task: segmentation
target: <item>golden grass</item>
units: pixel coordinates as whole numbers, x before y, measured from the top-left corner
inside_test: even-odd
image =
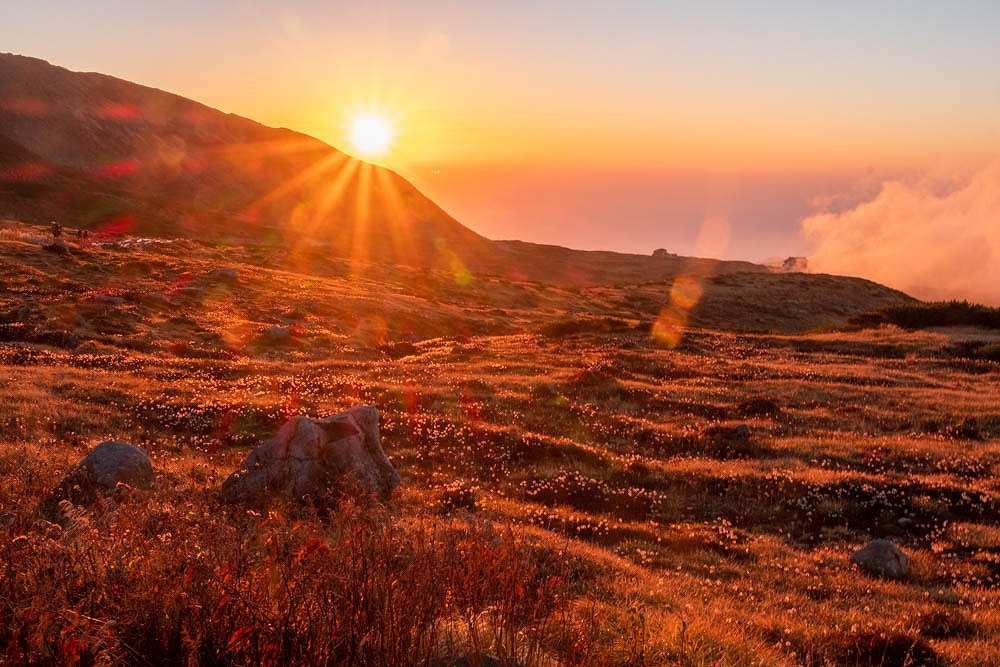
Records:
[[[448,275],[398,269],[352,278],[343,263],[320,256],[276,257],[254,248],[211,248],[186,241],[132,249],[90,248],[68,258],[51,257],[4,229],[1,244],[0,346],[0,648],[8,662],[421,664],[437,656],[483,653],[525,665],[793,664],[822,665],[980,665],[1000,663],[1000,365],[960,356],[953,333],[886,329],[817,334],[746,334],[691,328],[677,348],[663,348],[639,325],[641,312],[615,312],[631,291],[605,287],[593,303],[586,291],[484,278],[460,286]],[[326,415],[359,402],[379,406],[385,448],[404,481],[386,508],[348,499],[332,514],[279,506],[263,516],[220,505],[218,485],[252,446],[292,414]],[[90,508],[67,508],[61,524],[41,518],[37,506],[75,460],[106,437],[145,446],[160,474],[150,492],[123,488]],[[910,579],[895,583],[866,577],[849,566],[849,553],[880,534],[895,538],[913,559]],[[268,345],[259,333],[274,323],[292,330],[289,345]],[[581,317],[624,319],[629,327],[559,325]],[[235,266],[241,275],[235,284],[212,282],[206,275],[218,266]],[[665,299],[669,286],[647,285],[643,293]]]

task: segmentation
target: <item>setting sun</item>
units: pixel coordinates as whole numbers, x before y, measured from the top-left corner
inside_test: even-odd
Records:
[[[351,123],[350,137],[354,150],[362,157],[380,157],[387,154],[392,144],[395,134],[393,127],[387,119],[377,116],[361,116],[354,119]]]
[[[1000,667],[1000,39],[1000,2],[751,2],[690,0],[601,2],[243,0],[239,2],[0,1],[0,665],[138,663],[533,667],[734,665],[896,667]]]

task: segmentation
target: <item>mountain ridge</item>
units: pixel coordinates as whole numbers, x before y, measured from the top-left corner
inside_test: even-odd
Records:
[[[285,230],[310,239],[339,226],[331,244],[339,252],[389,250],[362,258],[395,263],[433,263],[441,244],[463,247],[473,254],[486,252],[484,238],[460,224],[391,170],[364,163],[317,139],[285,128],[272,128],[235,114],[228,114],[175,94],[99,73],[77,73],[36,58],[0,55],[0,135],[45,161],[33,166],[37,182],[59,170],[73,169],[79,189],[95,189],[92,195],[120,203],[102,217],[132,217],[136,232],[159,235],[268,237]],[[401,217],[389,221],[390,197],[398,201],[407,225],[420,224],[423,238],[431,240],[430,248],[415,237],[413,249],[396,252],[386,235],[374,234],[370,243],[354,239],[362,224],[379,232]],[[79,226],[100,224],[100,217],[85,208]],[[193,218],[195,224],[177,225],[184,218]],[[78,218],[82,211],[64,211]]]
[[[732,274],[748,276],[729,287],[760,297],[759,284],[792,284],[785,278],[768,278],[769,268],[749,262],[580,250],[513,240],[493,242],[460,223],[396,172],[358,160],[318,139],[286,128],[273,128],[167,91],[96,72],[80,73],[31,57],[0,54],[0,217],[37,223],[58,220],[68,227],[234,243],[264,243],[287,248],[300,246],[350,260],[355,271],[386,265],[420,267],[452,273],[457,281],[479,274],[568,286],[670,284],[685,275],[710,286],[709,277]],[[810,311],[854,315],[862,302],[866,308],[909,300],[903,294],[861,279],[839,278],[834,283],[817,276],[797,279],[803,290],[793,301],[816,299]]]

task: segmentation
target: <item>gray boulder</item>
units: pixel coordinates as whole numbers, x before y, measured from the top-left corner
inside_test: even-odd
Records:
[[[356,406],[345,412],[322,419],[295,416],[285,423],[276,436],[253,450],[241,466],[222,485],[222,499],[229,503],[257,504],[271,494],[282,494],[296,501],[308,496],[320,505],[333,500],[346,483],[356,482],[380,498],[385,498],[400,482],[399,476],[381,448],[377,409],[371,406]]]
[[[148,488],[152,485],[154,474],[150,459],[142,448],[118,441],[106,441],[99,444],[69,471],[43,504],[43,514],[54,514],[60,501],[67,500],[77,505],[86,505],[92,503],[101,495],[106,495],[113,491],[119,483],[138,488]]]
[[[876,539],[852,555],[850,560],[860,570],[868,574],[893,579],[903,579],[908,575],[910,558],[899,549],[895,543],[886,539]]]

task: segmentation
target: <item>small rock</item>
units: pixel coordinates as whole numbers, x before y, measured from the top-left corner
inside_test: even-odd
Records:
[[[222,496],[225,502],[257,504],[270,494],[279,493],[297,501],[309,495],[319,505],[334,500],[347,478],[353,478],[375,495],[384,498],[400,483],[400,477],[381,448],[377,409],[371,406],[357,406],[345,412],[322,419],[313,419],[303,416],[292,417],[279,431],[276,436],[253,450],[241,466],[223,483]]]
[[[169,323],[185,326],[197,326],[198,323],[196,319],[190,316],[186,315],[175,315],[169,319]]]
[[[407,341],[399,341],[381,344],[378,349],[381,354],[389,358],[396,359],[420,354],[420,349],[411,342]]]
[[[145,451],[141,448],[119,441],[105,441],[96,446],[77,464],[69,471],[43,504],[43,514],[54,515],[60,502],[66,500],[78,505],[86,505],[92,503],[100,495],[106,495],[115,489],[118,483],[140,488],[150,488],[154,475],[151,463]]]
[[[262,343],[269,345],[283,345],[289,343],[292,337],[290,332],[287,328],[276,325],[273,325],[266,328],[261,334],[260,338]]]
[[[171,291],[171,296],[182,298],[201,298],[204,294],[204,290],[196,287],[187,286],[185,287],[179,287]]]
[[[750,440],[752,433],[749,425],[743,423],[735,425],[729,425],[719,424],[709,426],[702,431],[703,436],[712,439],[729,441],[744,442]]]
[[[910,517],[904,516],[899,518],[896,522],[897,526],[905,530],[912,530],[916,528],[916,521]]]
[[[780,408],[775,400],[767,398],[758,397],[745,400],[739,404],[738,409],[744,416],[749,417],[774,416],[780,414]]]
[[[26,305],[22,305],[5,313],[0,316],[0,324],[16,323],[21,322],[26,322],[34,318],[35,316],[40,314],[37,309]]]
[[[92,302],[109,305],[121,305],[125,302],[122,297],[105,294],[95,294],[92,298]]]
[[[236,283],[239,281],[239,274],[237,268],[228,267],[213,269],[207,276],[209,280],[217,282]]]
[[[59,255],[68,256],[72,254],[68,245],[61,241],[57,240],[45,244],[41,247],[47,251]]]
[[[900,550],[893,541],[882,539],[876,539],[852,555],[850,561],[862,571],[868,574],[893,579],[903,579],[908,575],[910,558]]]

